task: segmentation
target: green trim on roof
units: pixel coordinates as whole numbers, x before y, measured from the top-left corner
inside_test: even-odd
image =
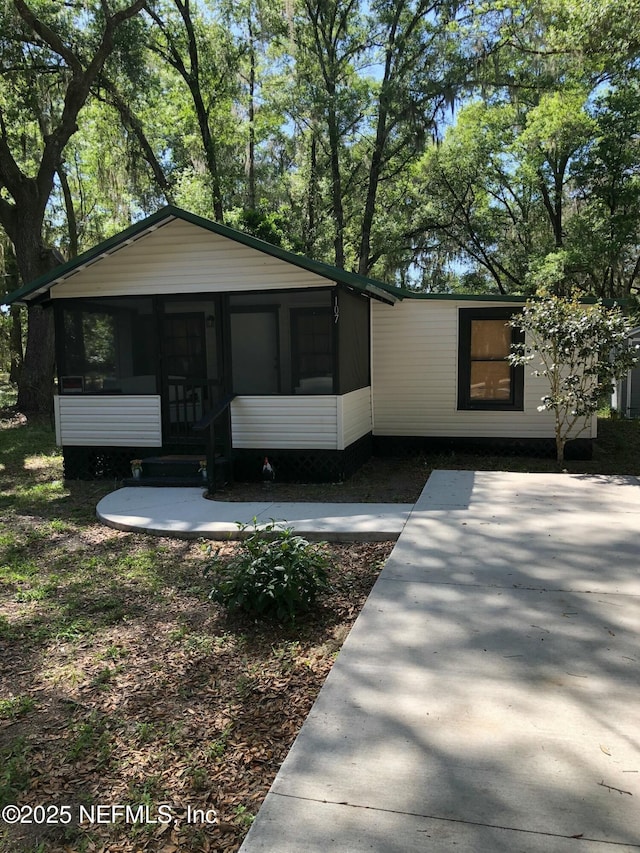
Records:
[[[519,295],[485,294],[461,293],[434,293],[415,291],[409,290],[405,288],[397,288],[403,299],[409,299],[447,301],[478,301],[499,302],[526,303],[527,297]]]
[[[2,298],[4,304],[26,302],[44,292],[61,279],[96,261],[150,231],[174,220],[179,219],[244,245],[315,274],[332,282],[338,283],[374,298],[382,299],[391,303],[406,299],[445,301],[469,301],[525,304],[527,297],[519,295],[484,294],[430,293],[419,292],[396,286],[341,269],[280,248],[248,234],[199,216],[177,207],[169,205],[126,229],[26,285]],[[625,304],[625,299],[604,300],[605,304]],[[587,303],[596,302],[595,298],[586,297],[580,301]]]
[[[104,241],[74,258],[62,264],[44,275],[9,294],[5,298],[5,304],[10,304],[45,289],[55,281],[76,269],[94,261],[101,255],[107,253],[141,233],[168,218],[166,207],[161,210]]]
[[[166,206],[150,216],[67,262],[3,298],[6,304],[28,301],[49,288],[59,280],[67,277],[84,266],[97,261],[103,255],[108,254],[148,231],[176,219],[180,219],[318,275],[330,281],[339,283],[363,293],[379,298],[388,295],[390,303],[403,298],[403,292],[398,288],[288,251],[247,234],[173,206]]]
[[[527,301],[545,297],[529,296],[510,294],[433,293],[414,291],[403,288],[396,288],[402,299],[430,300],[441,301],[479,301],[511,303],[524,305]],[[579,297],[579,304],[595,304],[601,301],[607,308],[617,305],[622,308],[633,303],[628,297],[610,298],[602,299],[591,296]]]

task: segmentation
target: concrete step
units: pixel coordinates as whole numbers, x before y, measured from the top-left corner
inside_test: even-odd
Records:
[[[141,470],[138,476],[132,476],[125,479],[124,484],[130,486],[207,486],[207,481],[202,470],[204,455],[184,454],[169,455],[145,457],[141,459]],[[218,456],[215,461],[217,471],[221,471],[228,463],[226,457]]]
[[[124,486],[143,487],[147,486],[168,487],[194,487],[199,486],[206,487],[207,484],[201,475],[193,476],[176,476],[161,475],[157,476],[142,476],[138,478],[129,477],[122,481]]]

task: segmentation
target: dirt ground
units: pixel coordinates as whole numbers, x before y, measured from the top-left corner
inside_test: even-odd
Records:
[[[356,502],[395,503],[415,503],[425,484],[431,469],[426,459],[418,456],[406,459],[373,457],[347,481],[340,483],[299,484],[274,482],[266,483],[235,483],[215,495],[216,499],[235,501],[262,501],[266,500],[285,501]]]
[[[5,853],[138,853],[176,853],[181,851],[230,853],[237,850],[394,543],[327,545],[332,560],[331,591],[322,596],[319,608],[292,628],[229,614],[208,600],[209,584],[202,574],[202,544],[124,534],[95,524],[68,530],[39,517],[17,514],[11,519],[12,539],[4,554],[7,568],[0,587],[0,805],[70,807],[72,822],[11,826],[0,823],[0,849]],[[127,805],[145,820],[131,822],[131,812],[105,823],[95,822],[95,807]],[[16,577],[19,555],[27,559],[31,572]],[[233,555],[239,543],[220,545],[222,560]],[[210,819],[189,820],[195,809]],[[77,821],[83,806],[85,822]]]

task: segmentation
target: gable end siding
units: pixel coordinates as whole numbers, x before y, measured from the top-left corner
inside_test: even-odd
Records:
[[[120,250],[81,270],[52,288],[51,295],[53,299],[108,296],[177,294],[324,287],[332,286],[327,279],[224,237],[204,230],[190,223],[176,219]]]

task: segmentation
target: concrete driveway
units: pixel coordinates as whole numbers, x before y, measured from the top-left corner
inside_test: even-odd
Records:
[[[433,473],[258,815],[241,849],[242,853],[330,853],[448,851],[500,853],[574,851],[618,853],[640,849],[640,484],[637,478],[443,471]]]

